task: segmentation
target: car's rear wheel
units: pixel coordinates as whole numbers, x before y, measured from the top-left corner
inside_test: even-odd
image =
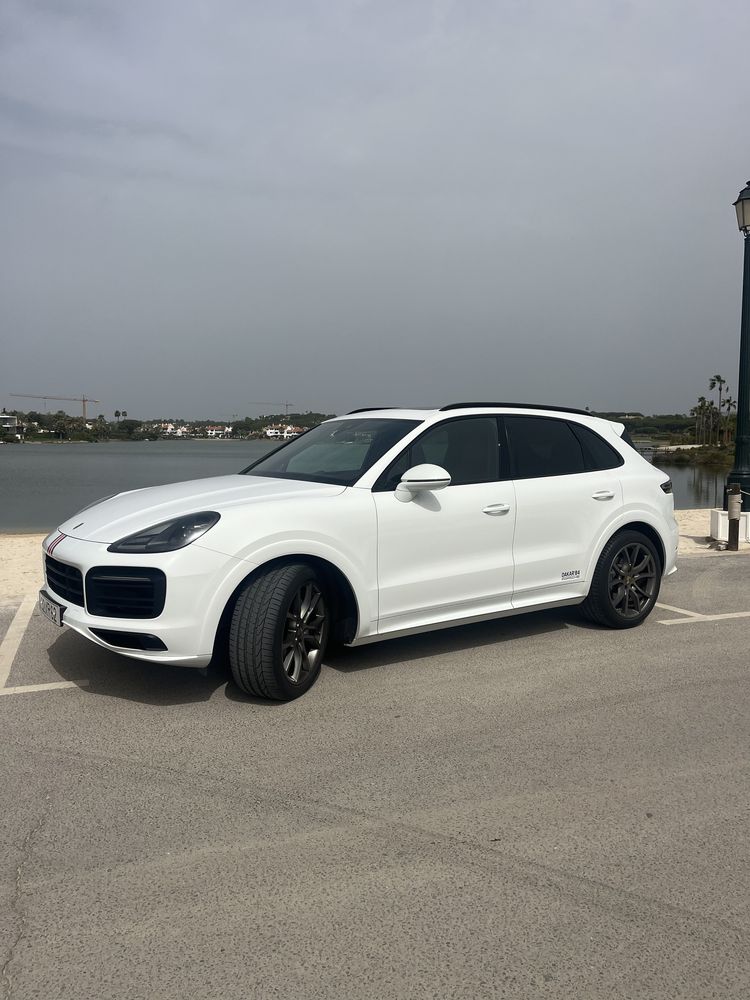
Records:
[[[585,616],[596,623],[613,628],[630,628],[638,625],[646,619],[656,603],[659,593],[662,570],[659,554],[652,541],[639,531],[626,530],[617,534],[607,543],[598,561],[589,593],[581,608]]]
[[[277,700],[291,700],[303,694],[313,685],[319,674],[330,628],[330,618],[324,586],[310,566],[295,563],[278,565],[261,571],[247,582],[237,597],[231,618],[229,634],[229,660],[233,679],[246,694]]]

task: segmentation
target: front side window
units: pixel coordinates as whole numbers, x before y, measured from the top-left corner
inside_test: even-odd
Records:
[[[514,479],[537,478],[573,474],[586,471],[581,444],[569,425],[562,419],[531,416],[506,416],[505,420],[511,453]]]
[[[415,420],[368,418],[353,418],[326,422],[276,450],[243,471],[247,475],[328,483],[350,487],[380,458],[420,422]]]
[[[495,416],[482,416],[445,421],[427,431],[402,452],[381,477],[375,487],[375,491],[390,491],[395,489],[405,472],[414,466],[429,463],[447,470],[451,477],[451,486],[497,481],[500,477],[500,453],[497,422]]]

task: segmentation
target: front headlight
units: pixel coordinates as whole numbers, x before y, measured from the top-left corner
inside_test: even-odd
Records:
[[[108,551],[119,553],[154,553],[174,551],[189,545],[204,534],[220,520],[220,514],[212,511],[205,511],[165,521],[132,535],[126,537],[108,546]]]

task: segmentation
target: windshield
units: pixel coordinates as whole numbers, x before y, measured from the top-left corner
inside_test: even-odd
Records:
[[[354,418],[326,422],[286,444],[244,470],[243,474],[258,476],[301,480],[351,486],[380,458],[421,421],[401,419]]]

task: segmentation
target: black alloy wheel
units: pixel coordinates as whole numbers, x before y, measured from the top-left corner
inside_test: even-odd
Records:
[[[657,567],[653,552],[640,542],[633,542],[623,546],[615,555],[611,562],[609,574],[609,595],[612,609],[625,619],[640,618],[653,601],[657,585]]]
[[[605,546],[596,565],[588,595],[580,607],[585,617],[603,626],[620,629],[633,627],[642,623],[653,609],[658,598],[662,573],[662,562],[658,551],[652,540],[638,530],[625,529],[613,536]]]
[[[281,647],[281,656],[283,668],[290,683],[295,684],[303,683],[306,677],[315,672],[319,667],[325,642],[327,627],[327,612],[323,593],[317,583],[311,580],[302,585],[293,598],[287,611],[284,631]]]

